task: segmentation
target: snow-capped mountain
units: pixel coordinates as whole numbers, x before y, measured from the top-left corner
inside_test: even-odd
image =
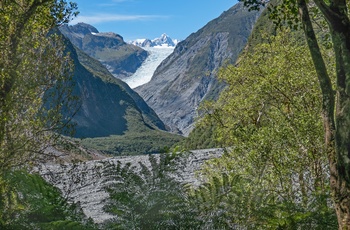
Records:
[[[154,40],[146,39],[138,39],[134,40],[129,43],[140,47],[175,47],[179,41],[177,39],[173,39],[168,36],[168,35],[164,33],[158,38],[152,39]]]
[[[173,40],[174,39],[172,39],[164,33],[165,34],[160,35],[162,36],[151,41],[156,45],[154,46],[161,46],[165,45],[172,46],[176,46],[176,45]]]

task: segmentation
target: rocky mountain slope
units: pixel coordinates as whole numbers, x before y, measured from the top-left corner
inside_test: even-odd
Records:
[[[216,78],[216,72],[227,60],[230,64],[234,62],[245,45],[255,22],[261,12],[248,12],[241,3],[238,3],[220,16],[210,22],[197,32],[192,34],[186,39],[178,44],[172,54],[159,65],[150,82],[135,89],[155,111],[165,124],[174,132],[178,132],[187,135],[191,129],[196,116],[196,109],[203,100],[207,98],[215,98],[224,86]]]
[[[216,124],[202,123],[194,128],[186,139],[181,143],[179,145],[186,149],[216,148],[223,146],[217,140],[215,129]],[[255,47],[259,44],[267,42],[265,34],[277,34],[277,29],[273,22],[270,20],[269,15],[270,15],[268,10],[264,9],[256,22],[252,31],[248,39],[248,41],[245,47],[245,52],[253,52]],[[296,36],[301,41],[305,38],[303,33],[302,35],[302,30],[293,31],[293,36]]]
[[[122,135],[133,126],[142,127],[146,129],[159,129],[164,130],[165,126],[151,108],[147,106],[143,99],[122,81],[114,78],[102,64],[76,48],[67,40],[66,42],[68,51],[69,51],[74,62],[74,74],[73,81],[75,82],[74,93],[79,99],[80,107],[73,119],[76,124],[76,130],[75,137],[83,138],[90,137],[103,137],[113,135]]]
[[[148,52],[139,47],[131,44],[127,44],[120,35],[113,33],[101,33],[94,27],[88,24],[83,23],[79,23],[72,26],[64,25],[60,27],[60,31],[76,46],[92,57],[98,60],[107,67],[110,72],[117,78],[123,79],[131,75],[140,67],[142,63],[148,56]]]

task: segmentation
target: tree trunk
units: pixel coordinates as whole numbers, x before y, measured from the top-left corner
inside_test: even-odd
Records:
[[[350,34],[346,35],[342,32],[333,30],[335,31],[331,31],[336,57],[337,83],[336,122],[336,133],[335,137],[336,149],[336,163],[337,179],[336,184],[332,186],[335,200],[335,205],[338,217],[338,221],[341,221],[341,229],[350,229],[350,75],[350,70],[349,66],[350,60],[350,54],[349,50],[346,46],[346,38],[349,38]]]
[[[344,0],[333,0],[330,5],[326,5],[322,0],[315,0],[316,4],[328,22],[333,43],[333,48],[335,53],[336,63],[337,86],[336,91],[335,116],[335,149],[331,157],[332,164],[330,165],[331,175],[335,179],[331,180],[331,187],[339,225],[339,229],[345,229],[350,230],[350,39],[350,21],[348,17],[346,1]]]
[[[315,1],[327,20],[330,28],[336,59],[337,81],[337,90],[336,92],[337,102],[335,103],[332,86],[323,60],[317,42],[308,13],[307,6],[305,0],[298,0],[299,10],[301,17],[304,31],[316,70],[318,76],[323,97],[323,102],[322,109],[325,131],[325,140],[328,151],[330,172],[330,183],[339,226],[339,229],[350,229],[350,41],[346,38],[350,38],[350,23],[346,11],[346,6],[344,1],[343,7],[332,5],[328,7],[320,1]],[[335,107],[335,116],[335,120],[333,116]]]

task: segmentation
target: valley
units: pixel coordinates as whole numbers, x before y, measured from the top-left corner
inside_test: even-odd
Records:
[[[216,74],[226,60],[233,64],[244,46],[259,14],[255,12],[249,13],[238,4],[204,27],[181,42],[172,39],[165,34],[156,39],[140,39],[125,44],[121,36],[113,33],[100,33],[89,25],[81,23],[60,29],[71,42],[82,38],[80,48],[75,46],[78,61],[95,76],[101,77],[106,84],[112,84],[110,90],[101,85],[95,88],[92,83],[87,89],[86,80],[82,81],[85,88],[81,90],[83,96],[83,113],[78,113],[74,119],[77,123],[77,133],[74,142],[88,149],[93,149],[111,157],[105,159],[63,165],[51,164],[41,165],[37,171],[50,183],[56,186],[70,202],[79,203],[86,216],[92,218],[96,224],[104,224],[116,217],[105,211],[106,200],[111,200],[106,188],[115,182],[115,178],[109,178],[109,168],[128,168],[144,177],[145,170],[152,172],[159,167],[171,167],[161,165],[161,159],[176,154],[175,171],[169,174],[173,180],[182,185],[200,186],[204,181],[194,174],[209,160],[220,157],[226,151],[222,149],[214,149],[192,150],[181,147],[185,136],[189,135],[195,124],[197,109],[202,101],[217,98],[226,85],[217,81]],[[119,57],[115,54],[107,55],[102,47],[107,47],[117,53],[121,44],[131,51],[128,55],[133,56],[137,53],[147,52],[147,57],[139,63],[137,68],[125,75],[116,74],[113,62],[106,62],[102,57]],[[113,133],[111,123],[114,119],[124,129]],[[122,65],[118,64],[120,73],[126,73],[129,66],[128,62],[136,60],[127,58],[124,70]],[[107,95],[115,95],[115,102],[100,110],[99,106],[104,106],[109,99]],[[91,120],[94,124],[98,120],[104,121],[100,128],[95,125],[87,126],[88,122],[79,119]],[[131,98],[129,99],[117,92],[110,91],[117,86]],[[97,36],[101,43],[94,47],[92,42],[86,43],[86,40],[95,41]],[[98,134],[94,129],[102,130],[108,128],[111,132]],[[106,99],[94,102],[101,94]],[[92,107],[86,107],[84,103],[91,103]],[[121,40],[111,43],[111,38]],[[114,112],[110,113],[110,109],[118,109]],[[103,66],[97,64],[98,59]],[[117,115],[121,118],[112,118]],[[154,157],[158,163],[154,163]]]
[[[87,22],[68,24],[70,20],[78,15],[76,3],[64,1],[13,1],[1,2],[0,19],[0,43],[3,56],[0,63],[0,229],[65,229],[72,230],[139,229],[337,229],[350,223],[349,204],[350,195],[347,151],[339,153],[339,147],[345,146],[347,131],[338,125],[348,122],[347,99],[342,98],[347,91],[338,91],[347,81],[337,75],[350,72],[345,60],[350,60],[348,53],[339,52],[347,43],[335,43],[343,37],[333,35],[338,31],[332,30],[318,11],[311,11],[315,19],[306,26],[321,26],[313,38],[320,41],[318,65],[315,65],[315,50],[310,49],[310,33],[305,33],[305,18],[297,19],[302,4],[274,6],[275,2],[256,2],[248,8],[252,1],[238,2],[181,40],[171,38],[165,33],[155,39],[145,38],[125,41],[119,23],[144,25],[153,20],[159,24],[173,18],[165,14],[121,16],[105,14],[82,16]],[[93,10],[136,6],[140,1],[104,1],[95,5]],[[103,24],[107,19],[115,22],[115,31],[100,32],[94,25]],[[343,101],[326,110],[336,98]],[[325,82],[329,83],[329,89],[322,88]],[[323,74],[315,66],[323,66]],[[343,111],[336,107],[344,105]]]
[[[60,26],[58,34],[64,35],[66,47],[74,63],[73,76],[74,85],[72,90],[79,107],[71,121],[75,131],[72,137],[65,139],[57,146],[50,147],[46,153],[56,155],[52,161],[38,165],[34,171],[39,174],[50,184],[58,188],[65,200],[72,205],[77,204],[86,217],[91,219],[99,227],[108,229],[119,215],[107,210],[115,196],[109,191],[109,187],[118,186],[119,180],[132,183],[124,189],[136,189],[133,184],[138,180],[144,181],[145,191],[152,196],[152,187],[148,188],[150,177],[154,176],[153,181],[166,180],[155,187],[173,185],[180,191],[182,186],[191,186],[198,187],[206,182],[197,172],[210,160],[223,156],[226,150],[222,148],[209,149],[197,150],[183,148],[185,140],[195,126],[198,115],[197,109],[203,101],[217,99],[226,85],[218,80],[216,76],[219,69],[225,63],[234,63],[247,41],[260,12],[248,12],[241,4],[237,4],[227,11],[181,42],[164,34],[154,39],[138,39],[134,41],[125,42],[122,36],[114,32],[99,32],[94,26],[84,23]],[[170,190],[167,188],[161,191],[167,194]]]
[[[230,63],[234,62],[247,41],[254,23],[257,19],[259,12],[249,12],[239,4],[237,4],[219,17],[210,22],[197,32],[192,34],[183,41],[179,41],[164,34],[152,40],[148,39],[139,39],[126,43],[121,36],[112,32],[102,33],[90,25],[82,23],[72,26],[61,27],[60,31],[73,43],[78,51],[79,61],[95,75],[106,71],[94,64],[94,59],[99,60],[109,74],[103,74],[105,81],[118,85],[136,102],[137,110],[141,109],[141,116],[137,117],[128,104],[134,104],[117,96],[115,100],[121,100],[119,103],[124,110],[117,109],[117,101],[112,105],[105,104],[111,99],[90,102],[101,95],[110,94],[111,90],[94,89],[85,87],[82,99],[84,110],[78,113],[73,120],[77,124],[75,137],[82,138],[81,142],[84,146],[117,155],[155,153],[176,146],[175,140],[180,140],[182,136],[188,136],[193,128],[198,117],[197,109],[203,101],[216,99],[226,85],[218,80],[215,75],[219,69],[225,62]],[[119,131],[109,131],[102,134],[101,130],[109,130],[113,127],[111,121],[115,121]],[[105,122],[99,127],[89,124],[82,119],[87,119],[93,123],[97,121]],[[143,141],[143,143],[131,148],[127,145],[133,146],[131,139]],[[101,106],[108,108],[114,108],[115,112],[102,112],[106,109],[97,109]],[[90,103],[90,107],[86,107],[83,103]],[[118,115],[121,119],[112,117]],[[160,132],[151,129],[160,129]],[[135,66],[131,71],[130,66]],[[145,124],[137,124],[138,121]]]

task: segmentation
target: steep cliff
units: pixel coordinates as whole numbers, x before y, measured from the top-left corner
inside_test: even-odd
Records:
[[[172,54],[159,65],[150,82],[135,89],[144,99],[155,111],[165,124],[174,132],[178,132],[187,135],[191,129],[196,116],[196,109],[203,100],[208,99],[215,99],[223,88],[224,84],[217,81],[216,72],[225,62],[234,63],[247,41],[254,24],[258,17],[260,12],[248,12],[241,3],[238,3],[220,16],[210,22],[197,32],[192,34],[186,39],[178,44]]]

